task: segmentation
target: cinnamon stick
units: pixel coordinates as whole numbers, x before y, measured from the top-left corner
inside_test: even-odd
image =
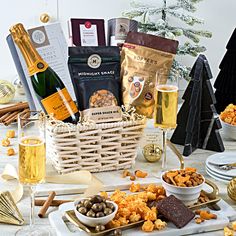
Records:
[[[6,125],[6,126],[10,124],[12,122],[17,119],[17,114],[18,116],[19,111],[15,111],[10,115],[3,121],[4,125]]]
[[[46,212],[50,205],[56,194],[53,190],[49,195],[49,196],[43,205],[39,213],[38,214],[39,217],[42,218],[45,216]]]
[[[8,118],[8,116],[12,113],[8,112],[7,113],[2,116],[1,115],[0,122],[0,123],[4,121],[3,120]]]
[[[18,103],[14,105],[7,107],[3,107],[5,108],[0,109],[0,114],[4,114],[10,112],[16,111],[17,110],[21,110],[29,107],[28,102],[21,102],[19,103]]]
[[[71,200],[52,200],[51,204],[50,205],[50,206],[54,206],[57,207],[62,204],[65,203],[73,201]],[[47,200],[39,199],[35,199],[35,206],[43,206],[46,201]]]

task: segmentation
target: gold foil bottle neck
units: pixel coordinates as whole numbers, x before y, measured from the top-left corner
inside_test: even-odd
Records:
[[[44,61],[35,48],[32,43],[28,33],[25,29],[23,25],[24,24],[19,23],[14,25],[10,28],[10,32],[14,41],[18,46],[26,62],[29,74],[31,76],[39,72],[43,72],[48,68],[48,64]]]
[[[16,41],[23,39],[21,38],[25,37],[29,38],[28,34],[24,27],[22,23],[19,23],[14,25],[10,28],[10,32],[15,42],[18,42]]]

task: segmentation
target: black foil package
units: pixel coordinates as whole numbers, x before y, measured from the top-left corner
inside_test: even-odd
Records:
[[[97,47],[69,47],[69,57],[68,64],[71,77],[75,92],[77,102],[82,118],[86,119],[93,120],[97,123],[118,121],[121,120],[121,98],[120,63],[120,55],[119,48],[111,46],[109,47],[99,46]]]

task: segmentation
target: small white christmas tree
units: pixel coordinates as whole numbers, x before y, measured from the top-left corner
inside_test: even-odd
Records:
[[[205,37],[209,38],[213,35],[208,31],[194,29],[195,24],[202,24],[205,22],[203,20],[197,18],[192,15],[197,9],[194,5],[203,0],[155,0],[159,6],[152,6],[140,3],[135,1],[131,2],[132,10],[124,13],[124,16],[139,21],[139,31],[142,32],[154,34],[163,37],[172,39],[176,39],[181,36],[185,38],[185,42],[179,45],[177,55],[190,55],[196,57],[200,53],[204,52],[207,49],[203,46],[199,45],[200,37]],[[189,80],[189,75],[191,68],[187,67],[176,60],[174,60],[171,73],[175,73],[178,72],[182,78]],[[179,21],[175,26],[170,24],[175,22],[175,19],[178,19],[188,26],[187,28],[180,26]]]

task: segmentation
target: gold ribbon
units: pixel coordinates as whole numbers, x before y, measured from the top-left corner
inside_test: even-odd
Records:
[[[88,185],[88,187],[85,191],[83,195],[84,196],[90,196],[98,193],[99,191],[103,190],[103,184],[100,180],[95,177],[88,171],[78,171],[61,175],[57,174],[56,175],[54,170],[54,173],[50,172],[46,175],[45,182],[47,183],[68,184],[83,184]],[[1,178],[6,181],[15,180],[17,180],[17,185],[14,190],[10,191],[14,200],[16,203],[21,200],[21,199],[23,195],[23,186],[19,181],[19,179],[18,174],[14,166],[10,165],[12,164],[7,164],[4,169],[3,173],[1,174]]]

